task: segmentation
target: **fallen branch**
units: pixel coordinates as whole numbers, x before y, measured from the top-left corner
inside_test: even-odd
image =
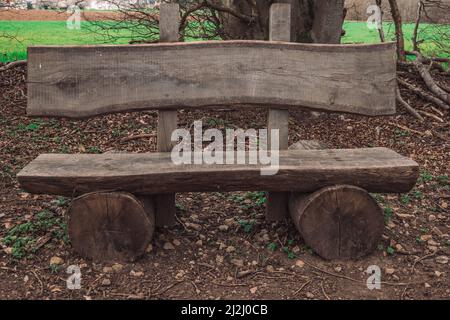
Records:
[[[146,138],[150,138],[155,136],[155,134],[138,134],[140,135],[135,135],[127,137],[122,138],[121,140],[122,144],[123,142],[127,142],[133,140]]]
[[[434,119],[439,122],[444,123],[444,120],[433,114],[420,110],[418,110],[419,113],[431,118]]]
[[[415,51],[412,53],[416,56],[416,60],[413,63],[415,67],[421,76],[430,91],[434,94],[440,99],[444,101],[448,104],[450,104],[450,94],[449,94],[438,86],[433,79],[428,69],[423,63],[423,58],[422,56],[419,52]]]
[[[429,107],[433,110],[433,111],[437,113],[442,117],[444,116],[444,113],[438,109],[432,106]]]
[[[391,122],[388,122],[389,125],[393,126],[406,131],[417,134],[421,136],[428,136],[428,134],[412,129],[409,128],[405,126]]]
[[[419,121],[423,122],[424,120],[424,118],[412,107],[402,98],[400,92],[398,88],[396,91],[396,100],[411,114],[416,117]]]
[[[2,67],[0,67],[0,72],[2,72],[12,68],[20,66],[25,65],[27,64],[27,60],[16,60],[18,61],[14,61],[7,64]]]
[[[441,108],[446,110],[450,110],[450,106],[440,99],[430,94],[411,84],[400,78],[397,78],[398,83],[409,90],[413,92],[424,99],[435,104]]]

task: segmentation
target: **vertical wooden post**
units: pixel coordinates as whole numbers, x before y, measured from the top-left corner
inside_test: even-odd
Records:
[[[160,34],[160,42],[175,42],[179,40],[179,4],[175,3],[161,3],[160,8],[160,16],[159,20]],[[157,147],[157,152],[172,152],[173,144],[171,141],[171,134],[177,127],[177,110],[170,110],[168,111],[158,111]],[[175,215],[176,211],[175,202],[175,193],[171,194],[162,194],[155,196],[156,226],[164,226],[173,225],[175,222]]]
[[[290,41],[291,17],[291,8],[290,4],[275,3],[270,8],[270,15],[269,38],[270,41]],[[279,149],[284,150],[288,149],[288,137],[289,111],[285,109],[281,109],[269,108],[267,128],[270,136],[271,129],[279,129]],[[271,221],[278,221],[282,220],[288,216],[288,194],[281,192],[267,192],[266,220]]]

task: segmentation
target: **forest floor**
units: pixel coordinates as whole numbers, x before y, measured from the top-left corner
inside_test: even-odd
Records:
[[[264,219],[264,192],[194,193],[177,195],[177,222],[175,226],[157,229],[151,245],[144,256],[135,263],[94,263],[84,260],[72,250],[66,232],[66,211],[71,199],[60,197],[28,194],[19,188],[16,175],[26,164],[41,153],[97,153],[115,150],[139,152],[155,151],[157,112],[117,114],[76,121],[64,119],[32,118],[26,116],[26,68],[13,68],[0,75],[0,299],[24,298],[29,299],[175,299],[450,299],[450,293],[450,208],[450,125],[448,111],[443,116],[444,124],[429,118],[422,124],[400,109],[397,115],[386,117],[369,117],[320,113],[319,117],[306,112],[292,110],[290,120],[290,143],[307,139],[321,140],[335,148],[388,147],[420,163],[420,178],[415,188],[408,194],[373,195],[384,209],[386,225],[382,241],[374,254],[356,261],[325,261],[318,257],[306,246],[291,222],[267,223]],[[179,111],[179,126],[189,128],[194,120],[203,119],[204,128],[265,128],[266,110],[257,108],[241,110],[237,106],[234,111]],[[66,287],[67,269],[71,264],[81,267],[81,290],[70,290]],[[369,290],[366,285],[367,267],[378,265],[382,270],[381,289]],[[413,106],[428,110],[425,102],[414,96],[406,96]],[[124,141],[126,137],[142,133],[153,134],[150,138]],[[409,77],[418,85],[423,85],[414,74]]]

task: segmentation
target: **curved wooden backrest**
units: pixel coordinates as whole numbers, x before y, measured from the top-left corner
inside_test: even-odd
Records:
[[[335,112],[345,112],[369,115],[391,114],[395,112],[395,74],[396,70],[395,47],[393,43],[366,45],[326,45],[260,41],[209,41],[185,43],[163,43],[143,45],[59,46],[34,46],[28,48],[28,114],[36,116],[60,116],[78,118],[108,113],[152,109],[160,110],[209,106],[241,104],[278,107],[293,107],[319,109]]]

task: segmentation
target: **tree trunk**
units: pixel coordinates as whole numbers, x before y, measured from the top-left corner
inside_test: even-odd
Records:
[[[224,30],[230,39],[249,39],[268,40],[269,32],[269,8],[272,3],[291,3],[291,42],[339,43],[342,32],[342,28],[344,7],[344,0],[329,1],[317,0],[279,0],[275,1],[257,0],[250,5],[251,2],[244,0],[221,0],[223,5],[237,12],[253,17],[252,23],[245,21],[229,13],[220,13]]]
[[[402,18],[399,10],[398,5],[396,0],[389,0],[390,7],[393,20],[395,26],[395,30],[397,42],[397,53],[399,61],[406,61],[405,47],[404,42],[404,38],[402,28]]]

